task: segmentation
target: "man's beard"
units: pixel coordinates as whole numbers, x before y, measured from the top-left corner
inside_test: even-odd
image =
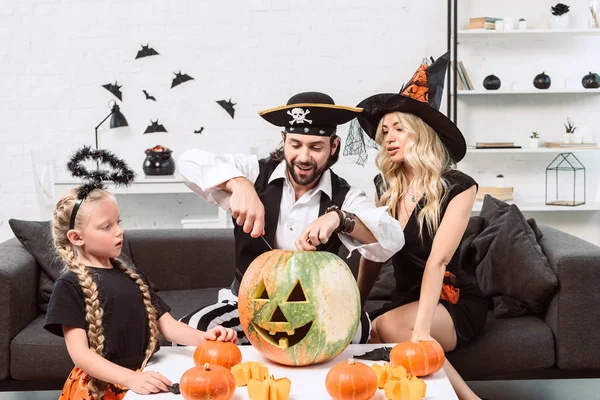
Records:
[[[286,164],[288,172],[295,183],[299,185],[304,186],[310,185],[319,179],[324,171],[327,169],[327,165],[322,166],[321,168],[317,168],[317,164],[314,162],[304,163],[292,162],[290,163],[286,158]],[[303,168],[312,168],[310,173],[306,175],[299,175],[296,171],[295,166]]]

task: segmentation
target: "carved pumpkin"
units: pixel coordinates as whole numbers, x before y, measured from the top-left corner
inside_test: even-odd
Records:
[[[207,363],[202,366],[196,366],[186,371],[182,376],[180,380],[180,393],[185,400],[203,400],[207,399],[218,400],[228,400],[233,397],[236,387],[234,377],[228,369],[219,365],[211,365]]]
[[[229,369],[233,366],[239,364],[242,360],[242,356],[241,352],[237,346],[231,342],[211,341],[206,341],[198,345],[193,354],[195,365],[200,366],[204,365],[205,363],[209,363],[213,365],[219,365]]]
[[[237,386],[246,386],[251,379],[262,381],[268,378],[268,367],[263,364],[264,363],[251,361],[250,362],[246,362],[236,365],[231,368],[231,372],[235,379]]]
[[[420,400],[426,396],[426,383],[422,380],[414,376],[404,377],[399,379],[393,378],[387,381],[384,387],[384,392],[387,399],[394,400]]]
[[[407,376],[406,369],[401,365],[393,367],[388,363],[384,363],[383,365],[377,364],[372,364],[371,367],[375,373],[377,377],[377,384],[378,388],[383,388],[386,382],[390,379],[400,379]]]
[[[377,377],[374,371],[370,367],[363,363],[357,362],[353,359],[350,359],[346,362],[342,362],[337,364],[331,368],[326,377],[326,389],[330,396],[335,400],[363,400],[370,399],[375,393],[377,389]]]
[[[351,341],[356,332],[360,316],[360,297],[355,279],[346,263],[332,253],[311,251],[299,252],[280,250],[274,250],[262,254],[253,261],[245,273],[239,289],[238,303],[239,319],[247,337],[254,347],[266,357],[281,364],[296,366],[315,364],[331,359],[341,353]]]
[[[444,350],[438,342],[429,340],[431,341],[420,341],[416,342],[410,341],[399,343],[393,347],[390,353],[390,361],[393,366],[403,365],[409,375],[422,376],[426,376],[436,372],[443,366],[445,359]]]
[[[291,381],[287,378],[274,379],[272,375],[271,377],[263,380],[251,379],[248,383],[248,397],[252,400],[288,400],[291,388]]]

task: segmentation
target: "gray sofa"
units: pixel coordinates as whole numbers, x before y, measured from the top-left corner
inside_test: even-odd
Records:
[[[575,377],[600,377],[600,267],[600,248],[577,238],[549,227],[542,226],[543,235],[540,244],[559,280],[559,289],[553,294],[546,315],[496,319],[490,310],[483,335],[477,340],[461,350],[449,353],[448,357],[466,380]],[[60,388],[72,366],[62,338],[54,336],[43,329],[44,317],[36,302],[40,269],[35,259],[16,238],[0,243],[0,372],[0,391],[9,388]],[[181,317],[200,305],[215,301],[218,289],[230,285],[234,267],[233,236],[231,229],[181,230],[131,230],[126,233],[130,251],[136,266],[158,287],[158,295],[170,305],[175,318]],[[386,300],[373,292],[375,298],[368,301],[367,310],[373,309]],[[358,257],[354,256],[348,261],[355,273]]]

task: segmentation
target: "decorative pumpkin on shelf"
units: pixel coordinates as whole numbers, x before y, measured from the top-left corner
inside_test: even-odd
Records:
[[[600,88],[600,76],[596,73],[589,72],[589,74],[585,75],[582,80],[582,86],[587,89],[594,88]]]
[[[536,76],[533,81],[533,84],[536,88],[541,89],[547,89],[550,87],[551,83],[551,79],[545,72],[541,72],[543,73],[536,75]]]
[[[175,163],[171,155],[173,153],[170,149],[160,145],[145,150],[146,157],[143,163],[143,170],[146,175],[173,175],[175,171]]]
[[[355,279],[346,263],[337,256],[329,252],[273,250],[260,255],[252,262],[245,273],[239,288],[238,299],[238,309],[240,322],[248,339],[255,348],[266,357],[281,364],[296,366],[315,364],[326,361],[340,354],[348,345],[356,332],[360,316],[360,297]]]
[[[228,400],[232,398],[236,388],[236,384],[233,376],[227,368],[217,365],[212,365],[207,363],[202,366],[196,366],[188,370],[182,375],[179,386],[182,397],[186,400],[203,400],[207,399],[220,400]]]
[[[213,365],[219,365],[229,369],[236,365],[241,363],[242,359],[242,355],[241,352],[237,346],[231,342],[211,341],[205,341],[196,347],[193,356],[195,365],[200,366],[209,363]]]
[[[500,79],[496,76],[492,74],[488,76],[484,79],[483,84],[484,88],[488,90],[496,90],[500,88],[501,87],[501,83]]]
[[[402,365],[406,370],[409,375],[422,376],[426,376],[435,373],[443,366],[445,359],[444,350],[438,342],[429,340],[430,341],[417,341],[419,342],[408,341],[400,343],[394,346],[390,352],[390,359],[392,366]]]
[[[363,400],[370,399],[375,393],[377,389],[377,377],[373,369],[361,362],[355,362],[354,359],[350,359],[346,362],[342,362],[337,364],[330,369],[326,377],[326,389],[330,396],[335,400]]]

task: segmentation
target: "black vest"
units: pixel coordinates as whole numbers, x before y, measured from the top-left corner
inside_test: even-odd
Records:
[[[274,249],[274,242],[280,210],[284,178],[276,179],[269,183],[269,179],[275,169],[280,163],[267,158],[259,161],[259,175],[254,185],[255,189],[265,208],[265,239]],[[261,237],[254,239],[239,226],[238,226],[233,219],[236,255],[235,253],[236,267],[234,281],[231,287],[233,293],[237,296],[239,285],[248,266],[260,255],[270,250]],[[321,191],[319,216],[323,215],[329,206],[336,204],[340,209],[351,186],[345,181],[330,170],[331,176],[333,200]],[[342,243],[337,234],[333,234],[326,244],[322,244],[317,247],[317,251],[327,251],[337,254]]]

